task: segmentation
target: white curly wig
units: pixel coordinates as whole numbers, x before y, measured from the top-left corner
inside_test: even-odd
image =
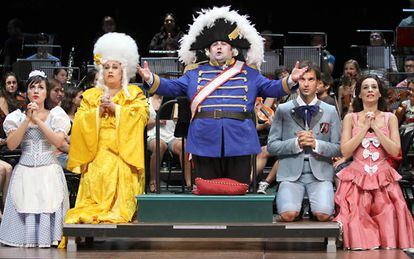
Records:
[[[123,33],[118,33],[114,32],[105,34],[98,39],[94,46],[94,52],[93,50],[95,66],[98,71],[98,81],[96,87],[104,89],[105,92],[109,89],[104,85],[103,70],[103,64],[109,61],[117,61],[121,63],[122,71],[122,87],[128,97],[129,93],[127,87],[131,78],[135,77],[136,73],[136,67],[139,61],[138,47],[134,39],[127,35]]]
[[[203,9],[199,12],[197,18],[194,17],[194,21],[192,25],[190,25],[189,32],[180,39],[180,48],[178,51],[180,61],[187,65],[196,62],[196,51],[191,50],[191,46],[196,40],[205,27],[210,28],[213,26],[216,20],[222,18],[232,23],[236,23],[239,30],[239,36],[245,39],[250,43],[250,47],[247,52],[246,63],[255,66],[259,69],[264,59],[264,40],[257,31],[248,19],[248,15],[240,15],[236,10],[230,10],[230,6],[226,6],[222,7],[214,7],[211,9]]]

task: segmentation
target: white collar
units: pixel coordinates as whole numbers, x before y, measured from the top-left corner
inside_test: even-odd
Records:
[[[303,106],[307,105],[303,100],[300,95],[299,93],[296,100],[298,102],[299,106]],[[316,94],[314,98],[308,105],[315,105],[318,101]]]

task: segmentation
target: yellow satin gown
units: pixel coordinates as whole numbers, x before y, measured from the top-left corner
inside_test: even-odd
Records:
[[[128,89],[130,95],[128,98],[122,89],[112,99],[116,106],[115,116],[99,116],[100,99],[103,93],[102,89],[94,88],[84,91],[81,105],[76,113],[72,130],[70,148],[67,169],[76,173],[82,173],[75,207],[67,212],[65,223],[73,224],[82,223],[94,224],[101,223],[123,223],[131,221],[137,209],[136,195],[143,194],[145,185],[144,154],[144,130],[149,117],[149,112],[147,100],[141,89],[129,84]]]

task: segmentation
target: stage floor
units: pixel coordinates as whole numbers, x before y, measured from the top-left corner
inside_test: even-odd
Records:
[[[49,249],[29,248],[16,248],[0,246],[0,258],[97,258],[101,259],[112,258],[150,258],[159,259],[170,258],[179,259],[196,258],[207,259],[216,258],[225,259],[229,258],[246,259],[280,258],[301,258],[322,259],[327,258],[331,259],[335,258],[358,259],[366,258],[375,259],[397,259],[410,258],[407,254],[400,250],[351,251],[345,251],[338,249],[336,253],[325,253],[323,243],[307,242],[296,243],[292,242],[279,242],[275,239],[270,239],[261,241],[233,239],[220,240],[216,239],[195,239],[190,241],[187,239],[168,239],[114,238],[96,238],[94,243],[89,246],[82,244],[78,245],[79,250],[75,252],[68,252],[64,250],[53,248]]]

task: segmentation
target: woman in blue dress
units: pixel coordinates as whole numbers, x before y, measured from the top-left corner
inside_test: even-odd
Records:
[[[7,145],[10,150],[14,150],[20,145],[22,152],[19,162],[14,168],[6,200],[3,218],[0,227],[0,243],[11,246],[26,247],[49,247],[57,244],[61,240],[64,216],[69,207],[68,192],[63,171],[54,153],[55,149],[63,144],[70,125],[70,119],[60,106],[49,110],[46,100],[48,95],[47,91],[48,82],[45,74],[39,70],[31,72],[27,81],[27,97],[29,101],[26,111],[17,110],[9,114],[2,125],[7,135]]]

